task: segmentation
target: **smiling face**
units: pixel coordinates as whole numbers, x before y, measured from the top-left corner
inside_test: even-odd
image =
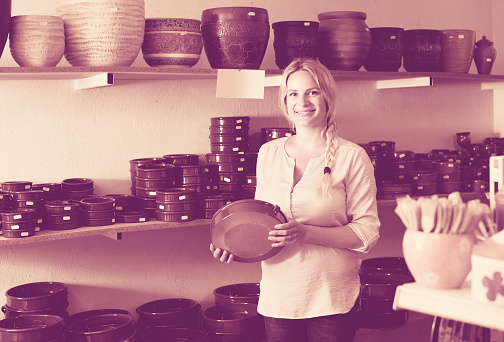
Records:
[[[287,91],[285,100],[287,112],[290,120],[294,123],[295,127],[302,127],[324,128],[326,124],[326,119],[327,107],[326,102],[319,87],[314,79],[308,71],[300,70],[291,74],[287,81]]]

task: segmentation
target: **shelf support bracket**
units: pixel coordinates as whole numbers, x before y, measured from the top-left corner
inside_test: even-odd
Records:
[[[114,74],[110,73],[104,73],[92,76],[84,78],[75,80],[75,90],[81,90],[95,88],[100,87],[109,86],[114,84]]]
[[[119,241],[122,240],[122,233],[120,232],[118,233],[112,233],[104,234],[102,235],[113,240]]]
[[[276,87],[280,86],[282,75],[278,75],[274,76],[266,76],[265,79],[264,83],[264,87]]]
[[[420,87],[433,86],[433,81],[432,77],[417,77],[415,78],[404,78],[400,79],[382,80],[377,81],[377,89],[393,89],[397,88]]]
[[[484,90],[491,90],[500,89],[504,89],[504,82],[499,82],[495,81],[497,82],[482,82],[481,85],[481,89]]]

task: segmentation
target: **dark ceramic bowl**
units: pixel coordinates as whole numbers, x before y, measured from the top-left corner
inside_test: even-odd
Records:
[[[80,211],[80,203],[77,201],[61,200],[57,200],[55,201],[51,201],[45,202],[44,207],[44,209],[45,213],[50,214],[60,214],[75,213],[79,213]]]
[[[74,229],[78,228],[82,226],[82,221],[80,220],[76,220],[74,221],[54,222],[46,222],[44,226],[45,230],[58,230],[56,231],[63,230],[67,230]]]
[[[178,18],[145,18],[145,32],[158,31],[181,31],[196,32],[200,32],[201,21],[196,19]]]
[[[4,191],[16,191],[31,190],[32,186],[32,182],[28,181],[9,181],[5,182],[1,182],[1,189]]]
[[[249,156],[248,154],[226,153],[209,153],[205,155],[205,157],[208,163],[212,164],[229,163],[244,163],[248,162]]]
[[[6,318],[12,318],[21,316],[34,315],[54,315],[59,317],[64,318],[68,317],[68,313],[67,308],[70,303],[66,302],[56,307],[39,309],[35,310],[19,310],[13,309],[5,305],[0,309],[4,312]]]
[[[204,330],[191,328],[179,328],[159,327],[150,329],[141,336],[141,342],[175,342],[179,341],[192,342],[204,342],[208,341],[207,334]]]
[[[403,274],[411,276],[409,270],[403,257],[379,257],[377,258],[372,258],[363,260],[360,267],[359,274],[379,274],[388,273]]]
[[[249,130],[249,126],[247,125],[211,125],[210,127],[209,125],[210,134],[213,135],[225,134],[232,135],[239,135],[248,134]]]
[[[186,165],[180,166],[181,171],[183,176],[200,175],[207,175],[216,174],[218,173],[217,168],[213,165],[206,165],[203,164],[199,165]]]
[[[227,116],[223,117],[214,117],[210,118],[210,121],[211,125],[248,125],[250,121],[250,117],[246,116],[239,116],[235,117],[231,116]]]
[[[82,225],[85,226],[89,226],[93,227],[100,226],[104,226],[111,225],[115,223],[115,214],[114,217],[110,218],[95,218],[95,219],[83,217],[82,220]]]
[[[212,8],[203,10],[201,19],[201,23],[204,24],[212,23],[241,21],[246,22],[258,22],[269,23],[269,18],[267,10],[263,8],[253,7],[220,7],[218,8]]]
[[[168,326],[183,325],[196,320],[201,309],[201,305],[195,300],[184,298],[169,298],[149,302],[141,305],[136,310],[139,316],[139,324],[150,326]]]
[[[441,43],[442,31],[438,30],[424,29],[417,29],[415,30],[405,30],[402,37],[403,53],[403,65],[407,72],[435,72],[441,70]]]
[[[32,310],[56,307],[66,302],[68,297],[68,292],[67,287],[64,283],[56,282],[37,282],[20,285],[12,288],[6,291],[6,305],[13,309],[20,310]]]
[[[263,329],[264,323],[264,319],[257,311],[257,304],[251,303],[234,303],[230,304],[215,305],[203,311],[203,316],[202,327],[207,331],[223,333],[235,333],[254,330],[259,330]]]
[[[40,341],[48,341],[60,339],[63,337],[63,320],[61,317],[53,315],[28,315],[4,319],[0,321],[0,340],[5,341],[29,342]]]
[[[194,165],[198,164],[199,158],[200,157],[196,154],[168,154],[163,156],[163,157],[169,164],[178,165],[176,166],[183,165]]]
[[[158,211],[169,212],[178,212],[195,211],[196,209],[196,201],[187,201],[185,202],[157,202],[157,209]]]
[[[169,164],[141,164],[136,169],[136,177],[144,179],[159,179],[164,178],[171,177],[175,174],[175,169],[173,165]]]
[[[80,191],[89,190],[93,188],[93,184],[94,184],[93,180],[88,178],[70,178],[62,181],[61,186],[62,186],[62,190],[71,191]]]
[[[163,164],[168,162],[164,158],[156,157],[148,157],[146,158],[141,158],[133,159],[129,161],[130,165],[130,171],[136,171],[136,169],[139,165],[148,164]]]
[[[115,209],[115,199],[110,197],[98,196],[90,197],[83,198],[80,202],[80,206],[82,210],[89,211],[99,211],[110,210]]]
[[[45,214],[44,217],[44,223],[48,224],[59,223],[70,221],[77,221],[81,220],[82,217],[80,212],[75,213],[55,214]]]
[[[85,197],[93,196],[94,194],[94,188],[90,188],[92,189],[80,190],[74,190],[76,191],[70,190],[62,190],[62,199],[65,200],[75,200],[79,201]]]
[[[103,197],[115,198],[116,207],[126,205],[136,205],[137,201],[136,196],[128,194],[107,194]]]
[[[132,315],[128,311],[120,309],[95,309],[97,310],[92,310],[80,312],[71,315],[66,318],[65,319],[64,324],[65,322],[65,330],[69,330],[69,327],[74,323],[78,321],[83,320],[88,318],[102,315],[107,314],[111,314]]]
[[[197,193],[195,189],[191,187],[187,187],[185,188],[175,188],[163,190],[158,190],[156,196],[156,200],[160,202],[180,202],[193,201],[197,199]]]
[[[195,220],[197,216],[196,210],[192,210],[181,212],[169,212],[156,210],[155,212],[156,218],[157,221],[172,222],[183,222]]]
[[[2,221],[1,224],[2,231],[11,230],[24,230],[22,231],[29,230],[34,230],[36,226],[36,220],[32,219],[31,220],[21,221],[10,222],[6,221]]]
[[[12,210],[4,211],[0,212],[1,221],[4,222],[12,222],[23,221],[32,220],[36,218],[36,211],[32,209],[21,209],[17,210]]]
[[[214,300],[216,305],[237,303],[250,303],[257,304],[258,302],[260,292],[259,283],[240,283],[238,284],[231,284],[216,288],[213,292],[214,296]]]
[[[371,298],[394,298],[396,287],[405,283],[413,282],[413,279],[410,275],[398,273],[381,273],[379,274],[360,274],[361,289],[362,291],[361,293],[362,297]]]
[[[136,177],[136,187],[142,188],[145,189],[153,189],[168,188],[173,187],[175,183],[174,179],[170,177],[171,178],[151,179],[153,178],[145,179]]]
[[[3,229],[2,227],[2,236],[5,238],[21,238],[33,236],[35,235],[36,231],[35,229],[25,229],[27,230],[18,229],[12,230],[14,229]]]
[[[364,20],[367,18],[367,14],[365,12],[349,11],[330,11],[332,12],[327,12],[319,13],[318,15],[318,19],[319,21],[323,20],[336,19],[353,19]]]
[[[118,223],[133,223],[144,222],[148,221],[148,213],[144,211],[131,211],[127,212],[116,212],[116,216],[115,214],[117,224]]]
[[[44,198],[44,192],[41,190],[27,190],[23,191],[11,191],[12,199],[15,201],[20,201],[39,200],[43,200]]]
[[[82,211],[82,218],[83,220],[90,219],[114,219],[115,217],[115,209],[110,209],[108,210],[100,210],[96,211],[86,210]]]
[[[221,194],[217,195],[214,195],[206,196],[200,200],[200,208],[207,209],[213,209],[217,210],[222,207],[232,202],[232,196],[225,194]]]
[[[129,340],[135,333],[135,322],[130,314],[112,313],[92,316],[76,321],[68,327],[68,334],[69,340],[74,342],[107,341],[120,341]]]
[[[248,152],[249,150],[249,143],[247,142],[242,142],[238,143],[234,142],[236,143],[224,143],[210,144],[210,149],[211,153],[231,153]]]

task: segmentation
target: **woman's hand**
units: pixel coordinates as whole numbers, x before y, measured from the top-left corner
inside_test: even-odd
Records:
[[[275,230],[270,231],[269,234],[268,240],[273,241],[272,247],[279,247],[284,246],[288,244],[294,243],[301,240],[304,235],[305,228],[304,225],[295,220],[290,220],[289,222],[282,224],[278,224],[274,226]]]
[[[219,259],[221,262],[230,263],[233,261],[234,255],[230,253],[226,250],[222,250],[219,248],[215,248],[215,247],[211,242],[210,246],[210,250],[212,253],[214,258]]]

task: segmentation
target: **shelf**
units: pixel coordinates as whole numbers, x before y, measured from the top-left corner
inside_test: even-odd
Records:
[[[393,306],[395,310],[400,309],[404,309],[463,322],[498,330],[504,331],[504,307],[501,307],[478,302],[471,299],[470,294],[470,290],[467,283],[463,288],[459,289],[442,290],[425,288],[420,286],[415,283],[409,283],[397,287]]]
[[[142,231],[178,228],[200,226],[207,226],[211,223],[209,219],[198,219],[193,221],[179,222],[148,221],[143,223],[117,223],[112,225],[95,227],[81,227],[76,229],[55,231],[45,230],[38,232],[33,236],[20,238],[10,238],[0,237],[0,246],[20,244],[42,242],[44,242],[74,238],[96,236],[104,236],[115,239],[120,239],[122,233]]]
[[[0,67],[0,80],[76,80],[76,89],[83,89],[111,85],[117,80],[188,80],[217,79],[217,69],[167,68],[139,67],[51,67],[47,68],[25,67]],[[332,71],[333,76],[337,81],[352,80],[365,80],[377,82],[377,89],[419,86],[429,86],[435,84],[436,79],[457,82],[476,82],[481,83],[483,89],[499,89],[504,87],[504,75],[488,75],[440,72],[390,72],[356,71]],[[282,70],[266,70],[266,78],[272,78],[273,82],[269,82],[267,86],[277,85],[279,78],[277,76],[282,75]]]

